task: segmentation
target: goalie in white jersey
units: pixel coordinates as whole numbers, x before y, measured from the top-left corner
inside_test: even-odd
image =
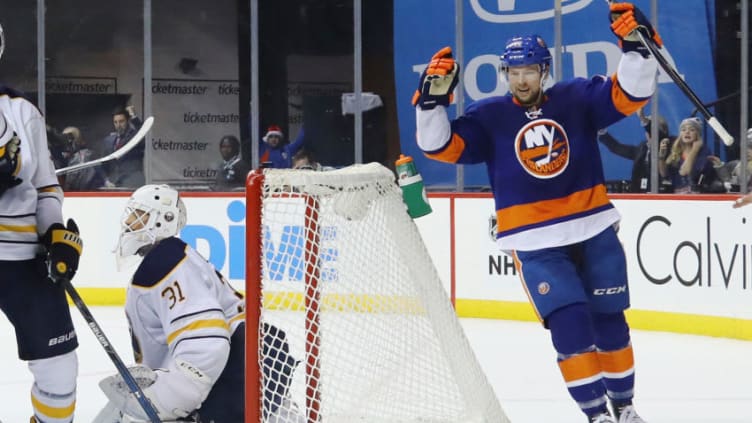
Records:
[[[186,223],[186,211],[178,192],[166,185],[146,185],[135,191],[128,201],[121,223],[121,233],[116,253],[123,258],[137,254],[144,256],[128,287],[125,308],[131,332],[135,358],[140,365],[131,371],[163,421],[194,421],[190,415],[201,414],[203,422],[243,422],[244,304],[241,294],[236,292],[208,261],[176,236]],[[148,422],[144,410],[123,384],[121,376],[117,375],[101,381],[100,386],[110,400],[108,407],[125,415],[122,419],[115,413],[106,419],[101,412],[98,421],[129,421],[126,416]]]
[[[130,327],[137,366],[129,369],[163,421],[186,421],[208,423],[238,423],[244,421],[244,371],[245,347],[244,324],[244,299],[213,266],[194,249],[176,236],[186,223],[186,209],[177,191],[166,185],[145,185],[134,192],[128,201],[121,223],[121,232],[116,253],[123,258],[137,254],[144,257],[128,285],[125,308]],[[146,414],[118,374],[100,381],[100,386],[110,402],[96,419],[95,423],[148,421]],[[297,362],[288,354],[288,347],[282,331],[264,324],[264,334],[275,334],[280,342],[274,346],[278,360],[288,363],[273,369],[264,367],[267,385],[274,387],[265,398],[264,405],[275,413],[287,395],[292,373]],[[264,339],[264,347],[270,346],[269,339]]]

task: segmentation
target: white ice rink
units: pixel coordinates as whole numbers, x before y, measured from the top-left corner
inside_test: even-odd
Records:
[[[637,366],[636,407],[649,423],[752,423],[752,342],[653,332],[633,331],[633,341]],[[463,324],[473,347],[505,410],[513,423],[584,423],[585,419],[569,398],[561,379],[548,338],[548,332],[535,323],[464,319]],[[25,364],[17,359],[13,331],[6,319],[0,317],[0,331],[3,341],[0,345],[0,403],[0,420],[5,423],[27,423],[31,412],[29,393],[31,378]],[[76,417],[78,423],[90,422],[102,406],[104,399],[97,386],[98,380],[115,372],[114,366],[74,307],[72,311],[81,346],[78,350],[80,360]],[[126,363],[131,363],[130,345],[124,313],[119,307],[92,307],[92,313]]]

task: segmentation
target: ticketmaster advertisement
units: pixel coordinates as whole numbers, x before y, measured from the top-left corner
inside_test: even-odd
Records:
[[[402,153],[412,155],[427,184],[455,185],[456,167],[426,159],[415,145],[415,113],[410,101],[418,83],[420,74],[433,54],[444,46],[451,46],[456,52],[458,48],[455,30],[455,0],[432,0],[428,8],[424,0],[399,0],[394,7],[394,51],[399,123]],[[519,0],[471,0],[462,2],[462,42],[461,77],[465,105],[490,96],[505,95],[508,87],[498,76],[499,57],[507,40],[515,35],[538,34],[544,38],[554,54],[554,0],[523,1]],[[716,99],[712,44],[714,0],[658,1],[658,29],[665,43],[663,54],[702,100],[708,102]],[[563,0],[562,5],[562,62],[559,69],[553,68],[555,79],[588,78],[597,74],[611,75],[616,71],[621,55],[616,39],[609,29],[608,7],[603,0]],[[678,133],[678,123],[690,115],[694,107],[662,70],[658,80],[660,90],[659,113],[667,119],[671,135]],[[636,144],[646,137],[637,117],[629,117],[607,129],[610,133],[623,142]],[[629,178],[631,161],[618,157],[601,148],[606,180]],[[481,165],[465,166],[465,185],[488,185],[485,167]],[[651,0],[635,0],[635,4],[649,16]],[[448,108],[450,118],[459,115],[455,104]],[[709,139],[714,135],[706,130],[705,138]]]
[[[153,108],[160,111],[159,118],[147,140],[147,148],[152,157],[145,162],[150,164],[149,169],[153,183],[166,183],[181,186],[190,185],[207,189],[214,186],[217,175],[218,164],[221,160],[219,149],[219,140],[226,135],[238,136],[239,121],[238,108],[239,85],[237,81],[225,80],[164,79],[155,78],[152,83]]]

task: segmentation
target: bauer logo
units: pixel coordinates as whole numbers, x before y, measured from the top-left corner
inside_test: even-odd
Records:
[[[206,207],[190,215],[191,222],[212,222],[212,224],[189,224],[184,227],[180,235],[183,240],[201,253],[211,263],[231,280],[245,280],[246,247],[245,204],[240,199],[227,202],[225,213],[228,221],[225,227],[222,219],[212,214],[213,207]],[[302,219],[291,218],[289,222],[279,222],[272,225],[265,225],[263,229],[263,263],[267,278],[274,281],[303,281],[305,274],[305,261],[306,239]],[[337,237],[336,227],[323,226],[320,235],[319,258],[320,276],[322,280],[338,280],[338,274],[333,265],[337,261],[338,251],[334,248]]]
[[[527,124],[518,132],[515,143],[516,154],[519,162],[528,173],[537,178],[545,179],[552,178],[560,174],[567,168],[569,161],[569,145],[566,133],[558,123],[549,119],[537,119]]]
[[[471,7],[474,13],[482,20],[493,23],[513,23],[537,21],[554,17],[555,11],[551,6],[555,2],[547,2],[523,0],[470,0]],[[562,0],[562,14],[566,14],[576,12],[588,6],[594,0]]]

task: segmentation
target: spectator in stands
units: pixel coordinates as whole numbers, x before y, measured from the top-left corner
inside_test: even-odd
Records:
[[[46,123],[47,144],[55,169],[58,169],[66,166],[67,160],[67,155],[71,145],[70,139],[65,136],[57,129]]]
[[[292,156],[303,147],[304,141],[304,128],[300,130],[297,137],[293,143],[287,143],[285,136],[280,127],[276,125],[270,125],[263,138],[263,145],[261,146],[260,163],[271,163],[268,167],[277,168],[292,168]]]
[[[752,128],[748,128],[746,135],[746,163],[747,191],[752,190]],[[731,172],[730,183],[734,185],[742,186],[741,179],[741,161],[737,160]]]
[[[105,179],[103,170],[99,165],[69,173],[66,177],[64,187],[64,191],[82,191],[95,190],[105,185]],[[79,128],[75,127],[67,127],[61,133],[70,140],[70,150],[68,156],[68,161],[66,166],[71,166],[91,161],[96,158],[96,154],[88,145]]]
[[[752,191],[749,190],[752,186],[752,128],[748,128],[746,136],[747,148],[746,158],[747,157],[747,178],[748,183],[747,185],[748,193],[745,195],[737,199],[733,204],[733,208],[738,208],[746,205],[752,203]],[[733,173],[738,183],[741,170],[738,164]]]
[[[651,129],[653,119],[649,116],[645,116],[641,108],[638,112],[640,122],[646,133],[646,138],[636,145],[622,143],[607,132],[607,129],[602,129],[599,133],[599,141],[605,145],[609,151],[619,156],[633,161],[630,184],[629,182],[629,192],[646,192],[650,190],[651,162],[650,140],[652,128]],[[658,115],[657,119],[658,125],[658,140],[670,139],[667,121],[662,116]]]
[[[301,148],[292,158],[292,168],[302,170],[313,170],[318,171],[327,170],[331,170],[331,168],[327,166],[323,166],[315,160],[314,154],[309,150],[305,148]]]
[[[145,183],[143,164],[145,143],[141,143],[119,159],[104,166],[108,180],[117,187],[137,188]],[[142,125],[142,120],[136,115],[134,106],[128,106],[124,109],[117,109],[113,114],[113,121],[114,131],[107,135],[102,142],[102,155],[108,155],[119,149],[129,141]]]
[[[662,140],[659,147],[659,170],[661,177],[668,178],[671,182],[674,193],[685,193],[702,192],[702,187],[708,186],[718,179],[713,167],[713,163],[708,157],[710,153],[702,138],[702,123],[699,118],[691,117],[681,121],[679,134],[670,147],[667,139]]]
[[[222,159],[217,167],[217,173],[215,190],[230,190],[244,187],[245,180],[250,168],[246,161],[241,158],[240,143],[238,138],[232,135],[226,135],[219,141],[219,150]]]

